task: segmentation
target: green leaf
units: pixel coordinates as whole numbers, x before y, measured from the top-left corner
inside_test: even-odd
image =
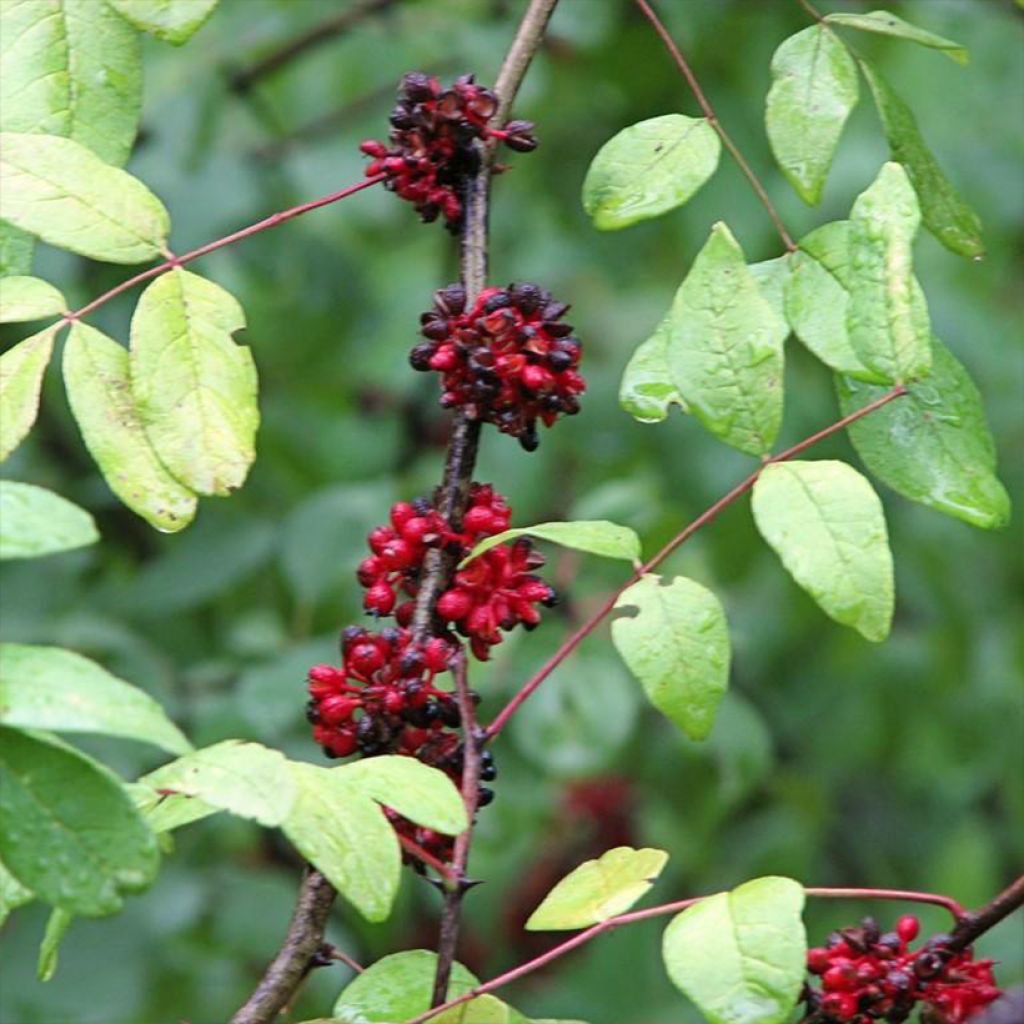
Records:
[[[183,44],[205,23],[217,5],[218,0],[108,0],[112,7],[136,28],[151,34],[164,41],[177,45]]]
[[[219,808],[211,806],[198,798],[177,794],[162,793],[142,781],[125,785],[136,807],[143,815],[148,825],[157,833],[171,831],[219,812]]]
[[[0,461],[4,460],[20,443],[29,432],[37,417],[43,377],[51,356],[54,342],[59,326],[51,326],[19,343],[0,356]]]
[[[642,220],[656,217],[687,202],[711,176],[717,167],[721,146],[717,135],[706,119],[669,114],[639,122],[619,132],[600,149],[589,168],[583,184],[582,201],[585,210],[599,230],[617,230]]]
[[[853,468],[839,461],[820,461],[791,461],[766,465],[755,484],[752,499],[753,517],[762,536],[779,556],[787,570],[830,617],[857,630],[867,639],[878,643],[889,635],[894,607],[893,564],[882,505],[870,483]]]
[[[389,955],[372,964],[352,980],[340,994],[333,1010],[336,1016],[354,1015],[360,1012],[368,1022],[402,1022],[425,1011],[430,1004],[437,958],[434,952],[426,950],[412,950]],[[471,990],[479,983],[478,979],[459,963],[454,962],[447,997],[454,998]]]
[[[965,65],[969,63],[969,54],[966,48],[958,43],[917,27],[886,10],[878,10],[867,13],[853,13],[841,12],[831,13],[825,16],[824,22],[914,42],[926,47],[940,50],[958,64]]]
[[[801,916],[804,900],[803,887],[788,878],[768,876],[750,881],[729,892],[708,897],[675,917],[663,935],[663,957],[671,981],[693,1001],[710,1024],[780,1024],[788,1019],[799,998],[806,970],[806,938]]]
[[[901,164],[886,162],[873,184],[855,200],[850,216],[850,300],[846,316],[850,344],[863,364],[889,382],[906,382],[926,375],[931,367],[930,326],[927,307],[913,274],[912,243],[921,219],[917,198]]]
[[[0,277],[9,276],[22,276],[30,274],[32,267],[35,241],[31,235],[3,221],[0,221]]]
[[[157,703],[148,694],[112,675],[96,663],[74,652],[55,647],[0,643],[0,722],[7,725],[61,732],[86,732],[125,737],[151,743],[173,753],[185,753],[193,748]]]
[[[282,825],[285,834],[306,860],[312,863],[367,920],[378,923],[390,915],[401,877],[401,851],[395,832],[380,806],[341,772],[313,765],[291,762],[289,766],[297,797]]]
[[[460,564],[461,568],[491,548],[519,537],[529,536],[556,543],[562,546],[610,558],[627,560],[636,564],[641,556],[640,540],[633,530],[604,520],[582,521],[570,522],[549,522],[528,527],[509,529],[479,542]]]
[[[708,430],[727,443],[753,455],[769,452],[781,425],[783,402],[783,343],[789,327],[764,296],[747,267],[741,249],[726,225],[718,222],[679,289],[669,316],[671,325],[667,348],[669,368],[676,386],[693,412]]]
[[[791,271],[791,255],[787,253],[779,257],[750,264],[747,268],[757,285],[761,295],[771,306],[781,320],[785,320],[784,301],[784,290]]]
[[[4,185],[0,194],[0,217],[49,243],[98,260],[129,264],[151,259],[163,252],[169,229],[169,217],[163,205],[140,181],[123,171],[105,163],[79,143],[56,136],[6,133],[0,135],[0,176]]]
[[[134,396],[148,437],[162,463],[181,482],[200,494],[228,494],[242,484],[255,457],[255,436],[259,420],[256,371],[249,348],[235,344],[231,334],[245,326],[245,316],[238,302],[224,288],[177,267],[152,283],[141,297],[131,323],[131,374]]]
[[[885,378],[864,366],[850,342],[847,326],[851,272],[850,261],[849,221],[838,221],[822,225],[800,240],[800,249],[791,255],[791,272],[784,286],[784,307],[786,317],[800,341],[816,356],[832,369],[876,382]]]
[[[2,479],[0,483],[0,559],[33,558],[94,544],[99,538],[92,516],[84,510],[54,493],[37,486]]]
[[[133,805],[117,777],[102,765],[57,740],[0,726],[0,854],[11,873],[42,900],[75,914],[98,917],[121,909],[124,893],[140,891],[154,879],[160,861],[155,837]]]
[[[0,862],[0,927],[5,922],[11,911],[34,900],[34,895],[31,890],[21,884],[8,870],[2,862]]]
[[[728,685],[730,657],[728,627],[722,606],[712,592],[686,577],[676,577],[664,583],[660,576],[647,574],[621,594],[615,605],[616,610],[636,609],[636,614],[621,616],[613,620],[611,628],[613,643],[632,673],[640,682],[653,705],[693,740],[704,740],[711,731],[716,710]]]
[[[961,197],[944,173],[922,137],[913,113],[877,70],[866,61],[860,60],[860,66],[869,84],[893,158],[904,166],[918,196],[924,225],[944,246],[957,254],[976,259],[985,256],[980,217]]]
[[[39,2],[13,2],[0,4],[0,37],[4,38],[4,73],[0,80],[0,131],[66,136],[83,145],[109,164],[123,165],[132,149],[141,108],[142,90],[141,46],[136,32],[103,3],[92,0],[54,0]]]
[[[68,400],[87,447],[102,471],[111,489],[127,506],[163,532],[177,532],[192,522],[197,504],[196,495],[172,476],[155,453],[144,430],[132,395],[128,350],[86,323],[76,322],[72,326],[63,356],[63,373]]]
[[[856,105],[859,95],[856,65],[843,43],[825,25],[817,24],[795,34],[783,42],[775,52],[771,64],[772,85],[766,100],[766,129],[775,158],[796,192],[809,206],[818,204],[845,122]]]
[[[625,370],[620,387],[619,401],[622,408],[641,423],[661,422],[667,418],[670,406],[676,404],[684,413],[688,411],[687,405],[672,380],[667,359],[667,345],[671,330],[671,321],[666,317],[651,336],[636,349]]]
[[[168,790],[185,796],[198,797],[207,804],[270,827],[281,825],[288,817],[297,798],[297,786],[285,757],[280,753],[256,743],[227,740],[186,755],[142,777],[139,782],[155,790]]]
[[[444,772],[406,756],[389,755],[374,757],[334,769],[335,773],[361,792],[422,826],[450,835],[457,835],[469,826],[460,792],[452,781]]]
[[[982,529],[1005,527],[1010,517],[1010,499],[996,475],[996,449],[985,420],[981,397],[966,369],[936,337],[932,339],[934,365],[930,377],[908,386],[908,393],[847,428],[854,448],[869,470],[887,485],[908,498]],[[843,377],[836,379],[841,410],[845,416],[884,394],[886,390]]]
[[[668,861],[668,852],[652,848],[634,849],[624,845],[607,851],[598,859],[586,861],[564,878],[551,890],[526,923],[526,929],[535,931],[580,929],[599,923],[626,911],[648,892]]]
[[[58,289],[41,279],[29,276],[9,276],[0,278],[0,323],[32,321],[60,313],[66,309],[65,299]]]
[[[40,948],[37,966],[37,976],[40,981],[45,982],[50,981],[56,972],[58,965],[60,945],[70,925],[74,919],[74,915],[59,908],[55,908],[49,916],[44,935]]]

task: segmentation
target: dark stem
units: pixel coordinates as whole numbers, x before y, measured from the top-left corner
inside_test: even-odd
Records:
[[[463,794],[470,826],[456,841],[453,865],[455,885],[447,890],[440,928],[437,965],[432,1003],[439,1004],[445,1000],[458,940],[463,895],[466,890],[465,875],[473,827],[479,779],[479,752],[474,710],[466,689],[464,658],[455,667],[456,687],[466,691],[458,694],[464,734]],[[460,278],[470,304],[487,284],[488,268],[487,256],[489,199],[494,147],[479,144],[479,169],[467,185],[463,196],[464,218],[460,234]],[[436,502],[437,509],[458,529],[467,504],[479,439],[480,423],[469,420],[461,409],[455,413],[442,482]],[[524,76],[539,47],[557,0],[530,0],[494,86],[500,101],[494,119],[499,124],[507,117]],[[450,583],[456,563],[452,556],[433,549],[426,554],[412,625],[414,639],[423,640],[432,632],[435,604],[441,593]]]
[[[463,732],[463,770],[461,791],[468,823],[467,827],[456,839],[451,867],[452,883],[446,888],[439,934],[437,969],[434,982],[431,1006],[445,1002],[458,939],[462,899],[469,886],[466,877],[466,871],[478,800],[481,762],[480,751],[480,731],[476,723],[474,702],[469,688],[465,653],[461,652],[453,668],[456,691],[456,697],[460,712]]]
[[[635,0],[636,4],[655,30],[669,51],[708,121],[747,179],[758,198],[765,208],[788,251],[795,251],[798,247],[788,232],[780,216],[771,201],[766,190],[738,148],[719,121],[688,62],[647,0]]]
[[[1024,904],[1024,875],[1021,875],[986,906],[976,911],[964,914],[952,934],[951,950],[963,950],[970,946],[982,935]]]
[[[752,489],[765,465],[792,459],[813,445],[907,393],[902,384],[884,395],[770,459],[711,506],[682,530],[647,563],[636,571],[622,586],[609,597],[587,621],[571,634],[531,679],[527,681],[488,727],[486,733],[489,740],[498,735],[516,711],[552,672],[600,623],[612,610],[621,594],[647,573],[651,571],[694,534],[745,493]]]
[[[366,17],[391,6],[395,0],[358,0],[346,9],[288,41],[248,67],[237,70],[229,76],[229,88],[236,93],[244,93],[250,90],[255,82],[271,74],[313,48],[350,29]]]
[[[309,868],[306,873],[284,942],[252,995],[231,1020],[231,1024],[270,1024],[287,1004],[309,970],[314,958],[324,944],[324,937],[328,916],[336,894],[335,890],[319,871]]]

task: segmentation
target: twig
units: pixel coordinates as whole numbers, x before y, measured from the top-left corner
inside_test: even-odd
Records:
[[[681,912],[709,897],[699,896],[619,915],[594,925],[548,951],[466,992],[407,1021],[406,1024],[422,1024],[441,1012],[493,991],[549,964],[601,934],[631,923]],[[843,898],[901,900],[933,904],[943,906],[956,916],[961,909],[956,901],[938,894],[904,890],[807,887],[805,891],[808,896],[824,898]],[[1020,888],[1015,906],[1019,906],[1024,897],[1024,877],[1014,884]],[[1015,888],[1011,887],[988,906],[986,912]],[[1003,911],[1000,918],[1010,912],[1011,908]]]
[[[962,950],[972,945],[975,940],[1024,904],[1024,875],[1021,875],[981,910],[965,913],[952,933],[951,950]]]
[[[646,0],[635,0],[637,5],[662,40],[688,84],[709,124],[718,135],[746,178],[768,214],[788,251],[795,251],[797,247],[759,179],[720,122],[689,64],[652,7]]]
[[[230,89],[239,94],[249,91],[255,82],[271,74],[313,48],[350,29],[366,17],[390,7],[395,0],[360,0],[346,9],[295,37],[251,65],[231,73],[228,80]]]
[[[319,871],[309,868],[305,876],[284,943],[253,993],[231,1020],[231,1024],[269,1024],[286,1005],[307,973],[313,959],[323,944],[328,915],[336,894],[335,890]]]
[[[135,286],[158,276],[174,268],[185,265],[203,256],[310,211],[337,202],[384,180],[387,175],[381,174],[367,178],[337,192],[277,213],[228,235],[206,244],[181,256],[172,256],[163,263],[142,272],[121,283],[77,310],[66,314],[59,323],[68,323],[81,319],[109,301]]]
[[[817,443],[907,393],[906,387],[900,385],[884,395],[779,454],[768,459],[755,471],[716,502],[683,529],[648,562],[639,569],[617,590],[609,597],[587,621],[571,634],[531,679],[526,682],[485,731],[488,741],[498,735],[516,711],[551,673],[600,623],[612,610],[620,596],[645,574],[651,571],[695,533],[754,486],[764,466],[792,459]]]
[[[475,717],[475,709],[468,683],[465,653],[461,651],[453,667],[457,703],[460,711],[463,735],[463,762],[461,792],[467,818],[467,828],[456,838],[451,868],[452,881],[446,889],[439,933],[437,968],[432,995],[432,1005],[445,1002],[458,939],[462,899],[470,884],[465,877],[478,800],[481,762],[480,751],[480,736]]]

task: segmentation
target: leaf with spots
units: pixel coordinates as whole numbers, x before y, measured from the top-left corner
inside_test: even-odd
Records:
[[[76,322],[72,327],[63,355],[63,375],[69,403],[87,448],[101,470],[112,491],[130,508],[162,532],[175,532],[187,526],[195,515],[197,500],[195,493],[176,479],[159,459],[145,432],[131,387],[129,353],[124,347],[87,324]]]

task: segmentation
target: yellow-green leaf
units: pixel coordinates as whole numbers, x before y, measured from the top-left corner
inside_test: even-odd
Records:
[[[33,558],[74,549],[98,542],[99,536],[93,518],[89,513],[53,492],[37,486],[8,480],[0,480],[0,559]]]
[[[180,45],[187,41],[208,19],[217,5],[218,0],[107,0],[114,9],[137,28],[175,45]]]
[[[639,539],[634,530],[603,520],[581,521],[543,523],[528,527],[510,529],[480,541],[460,564],[460,568],[485,552],[496,546],[519,537],[529,536],[553,542],[566,547],[605,557],[637,562],[640,557],[641,551]]]
[[[636,349],[625,369],[619,390],[619,401],[622,408],[640,422],[647,423],[659,422],[666,419],[671,405],[677,405],[683,413],[688,412],[686,403],[672,379],[667,359],[667,345],[672,323],[666,317],[649,338]]]
[[[878,10],[866,13],[837,12],[826,15],[825,22],[913,42],[923,46],[941,51],[956,63],[966,65],[969,61],[969,52],[961,44],[920,28],[885,10]]]
[[[29,432],[37,417],[43,377],[51,356],[54,342],[59,326],[52,326],[18,343],[0,357],[0,461],[4,460],[20,443]]]
[[[30,321],[58,314],[66,309],[65,299],[59,290],[44,280],[29,276],[8,276],[0,278],[0,323]]]

